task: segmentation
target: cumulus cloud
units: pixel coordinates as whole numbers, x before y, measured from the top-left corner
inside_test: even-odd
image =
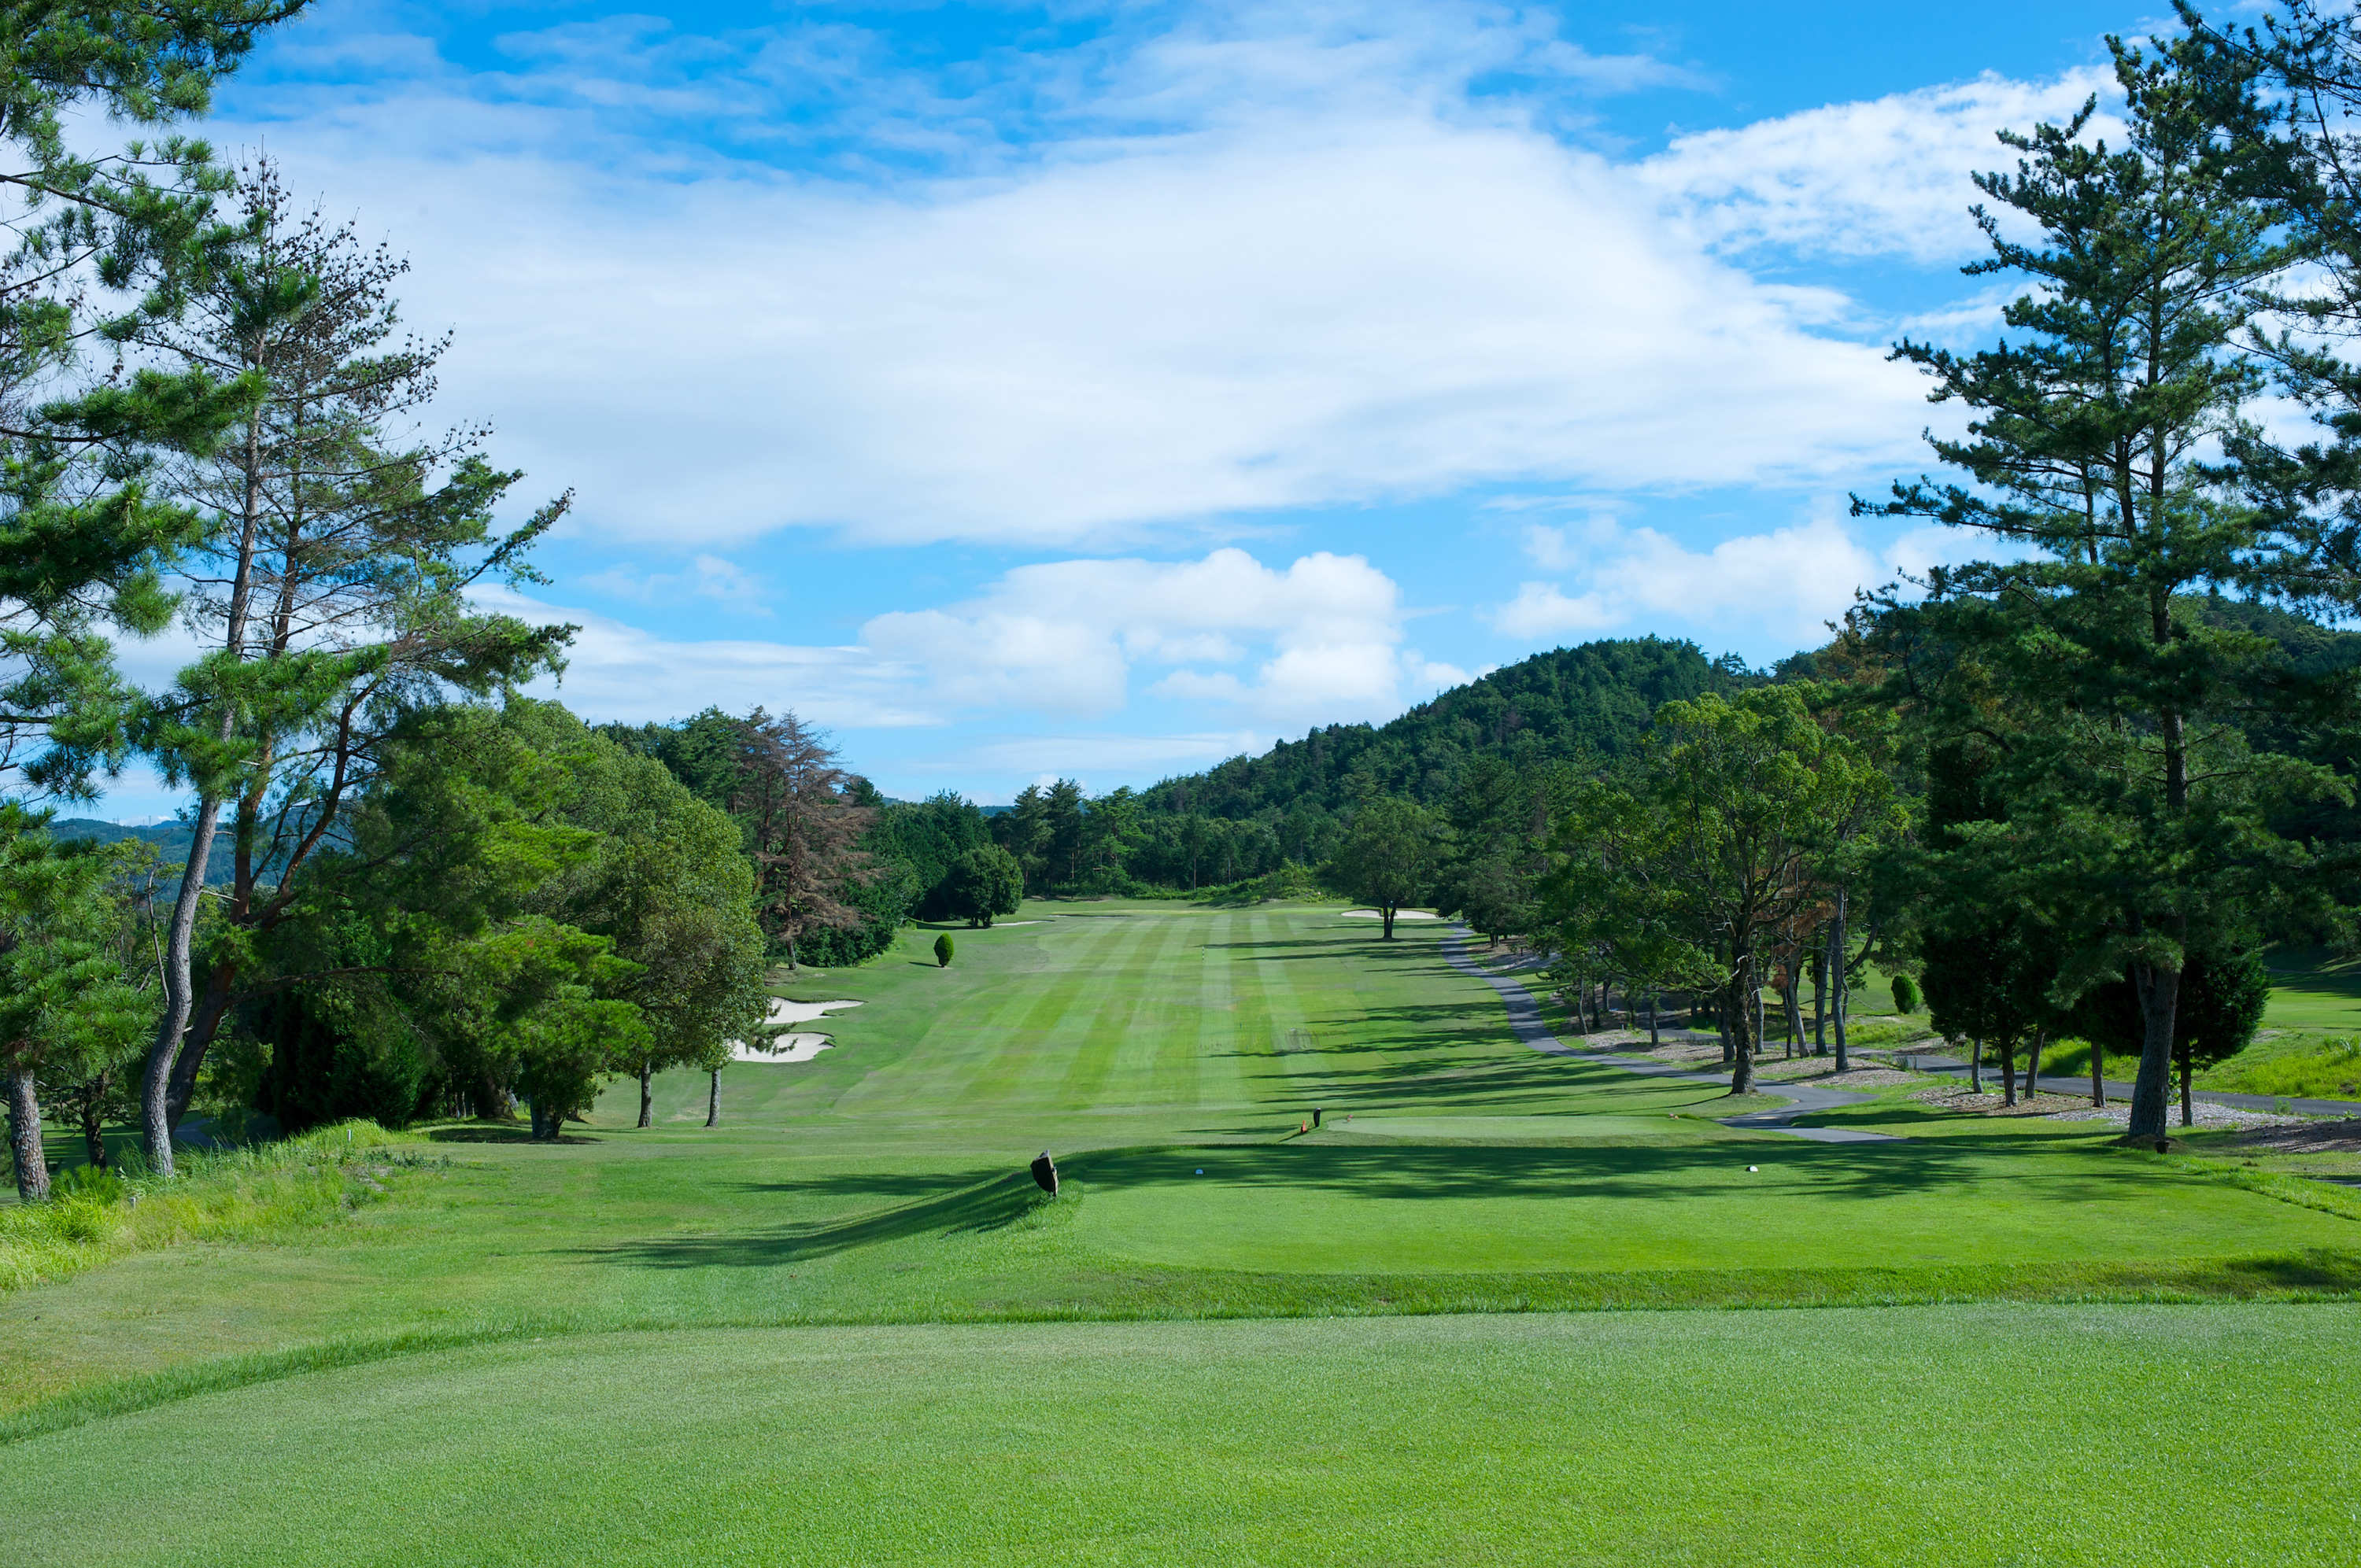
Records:
[[[1638,167],[1638,174],[1707,243],[1722,251],[1773,245],[1801,253],[1850,257],[1899,254],[1924,262],[1979,254],[1985,247],[1968,209],[1983,200],[1969,178],[1973,171],[2013,168],[2018,156],[1995,141],[1997,130],[2028,131],[2040,122],[2064,122],[2095,93],[2104,101],[2115,95],[2112,71],[2090,67],[2042,82],[2020,82],[1988,73],[1972,81],[1817,108],[1739,127],[1688,134]],[[2094,118],[2091,134],[2120,138],[2121,122],[2103,115]]]
[[[1535,526],[1527,532],[1526,550],[1538,566],[1567,575],[1559,581],[1524,581],[1515,597],[1491,612],[1492,624],[1508,634],[1529,639],[1600,635],[1641,620],[1686,622],[1726,635],[1734,623],[1761,628],[1802,646],[1818,641],[1852,603],[1857,590],[1922,574],[1931,565],[1967,559],[1982,542],[1957,532],[1930,527],[1906,532],[1880,552],[1867,547],[1836,517],[1824,514],[1795,525],[1726,539],[1705,550],[1693,550],[1651,528],[1628,528],[1609,517],[1561,527]]]
[[[1402,611],[1397,584],[1361,557],[1315,552],[1275,571],[1237,548],[1223,548],[1199,561],[1082,560],[1016,568],[977,600],[943,609],[887,613],[866,623],[862,637],[872,647],[929,670],[938,689],[969,702],[1081,716],[1105,715],[1123,706],[1135,663],[1176,667],[1148,688],[1157,696],[1236,705],[1268,719],[1390,718],[1436,678],[1466,677],[1400,649]],[[1199,666],[1251,665],[1244,671]]]
[[[551,606],[507,590],[486,590],[481,602],[534,620],[565,620],[580,627],[559,691],[569,705],[598,718],[683,714],[703,707],[789,707],[830,727],[867,728],[939,724],[965,716],[1006,711],[1102,718],[1127,706],[1137,666],[1165,672],[1150,688],[1156,695],[1213,704],[1285,724],[1389,718],[1436,689],[1466,681],[1466,673],[1404,648],[1399,587],[1363,558],[1314,552],[1279,570],[1229,547],[1196,561],[1079,560],[1018,567],[965,603],[872,617],[854,644],[822,648],[751,640],[668,640],[606,616]]]

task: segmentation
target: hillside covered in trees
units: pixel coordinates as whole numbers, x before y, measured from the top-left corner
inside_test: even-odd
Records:
[[[1455,787],[1470,761],[1480,756],[1518,766],[1555,761],[1608,760],[1628,754],[1647,732],[1660,704],[1743,684],[1751,674],[1734,654],[1709,661],[1694,642],[1652,637],[1596,641],[1539,653],[1446,692],[1383,725],[1334,725],[1312,731],[1301,741],[1281,741],[1261,756],[1236,756],[1202,773],[1165,780],[1141,795],[1148,812],[1235,818],[1284,816],[1303,806],[1334,814],[1372,793],[1404,795],[1428,805],[1439,805]]]

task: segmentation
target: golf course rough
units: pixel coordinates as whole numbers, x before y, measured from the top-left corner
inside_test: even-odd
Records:
[[[806,1062],[727,1068],[721,1126],[705,1129],[703,1075],[660,1079],[654,1127],[632,1130],[637,1098],[554,1148],[475,1124],[422,1130],[439,1164],[387,1174],[386,1195],[340,1220],[257,1240],[143,1252],[64,1282],[0,1295],[0,1515],[43,1521],[0,1548],[82,1563],[2348,1563],[2359,1495],[2341,1429],[2356,1396],[2357,1222],[2209,1177],[2199,1161],[2126,1156],[2090,1124],[1951,1115],[1894,1094],[1828,1118],[1902,1135],[1894,1143],[1821,1145],[1719,1126],[1713,1089],[1532,1052],[1509,1036],[1499,996],[1443,961],[1435,924],[1378,933],[1322,906],[1207,910],[1170,905],[1028,907],[1042,924],[967,932],[948,968],[919,929],[877,964],[826,975],[836,1047]],[[1026,1169],[1046,1146],[1061,1177],[1052,1200]]]

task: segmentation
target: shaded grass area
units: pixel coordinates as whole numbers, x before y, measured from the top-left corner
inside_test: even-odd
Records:
[[[1806,1313],[1674,1313],[1166,1324],[1061,1324],[627,1333],[445,1349],[217,1393],[22,1442],[0,1473],[0,1510],[71,1545],[74,1562],[647,1563],[1003,1564],[1383,1563],[2343,1563],[2353,1519],[2344,1420],[2361,1387],[2356,1307],[1976,1307]],[[2172,1508],[2142,1486],[2091,1486],[2081,1466],[2028,1463],[2028,1456],[2126,1453],[2175,1479]]]
[[[2326,948],[2285,948],[2266,955],[2273,984],[2265,1016],[2266,1027],[2361,1033],[2361,958],[2340,957]]]

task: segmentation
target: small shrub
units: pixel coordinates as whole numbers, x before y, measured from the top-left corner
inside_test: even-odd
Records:
[[[59,1200],[82,1199],[99,1204],[110,1204],[121,1201],[129,1192],[128,1183],[114,1170],[88,1165],[68,1168],[57,1174],[52,1182],[52,1197]]]
[[[181,1176],[170,1181],[135,1171],[102,1173],[123,1189],[120,1201],[77,1190],[41,1203],[0,1207],[0,1291],[62,1278],[114,1257],[194,1240],[247,1241],[275,1236],[293,1229],[333,1223],[348,1212],[347,1168],[365,1163],[387,1168],[422,1163],[411,1151],[388,1149],[389,1135],[374,1124],[354,1120],[276,1142],[214,1151],[183,1150]],[[77,1183],[100,1179],[67,1173]]]
[[[1905,1014],[1916,1013],[1919,1004],[1918,987],[1909,975],[1897,975],[1893,978],[1892,989],[1896,1013]]]
[[[939,935],[932,947],[939,967],[948,967],[954,954],[955,945],[951,935],[947,931]]]

